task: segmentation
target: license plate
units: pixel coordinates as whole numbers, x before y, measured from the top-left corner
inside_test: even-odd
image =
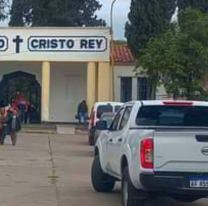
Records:
[[[189,184],[190,182],[190,188],[208,188],[208,177],[206,178],[190,178]]]

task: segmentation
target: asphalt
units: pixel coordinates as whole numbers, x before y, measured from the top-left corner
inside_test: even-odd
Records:
[[[12,146],[9,137],[6,139],[6,144],[0,147],[0,206],[99,206],[120,206],[121,204],[120,184],[117,184],[116,188],[112,194],[99,194],[94,191],[91,185],[90,174],[91,165],[93,158],[92,148],[87,145],[87,136],[60,135],[32,134],[19,134],[17,146]],[[208,206],[208,200],[204,199],[193,204],[183,204],[167,199],[162,198],[155,201],[149,201],[145,206]]]

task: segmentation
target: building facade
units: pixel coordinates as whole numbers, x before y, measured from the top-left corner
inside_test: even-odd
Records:
[[[125,43],[116,43],[113,51],[110,53],[110,32],[109,28],[0,28],[1,33],[0,38],[0,100],[9,105],[15,92],[19,91],[25,95],[31,104],[30,119],[30,123],[41,122],[54,122],[58,123],[67,122],[74,122],[77,111],[78,103],[86,99],[90,111],[95,102],[104,101],[112,101],[125,102],[133,100],[145,100],[149,98],[148,87],[148,79],[144,76],[135,76],[135,61],[129,49]],[[157,99],[161,99],[165,93],[163,89],[159,88],[157,95]],[[112,68],[110,56],[114,59],[115,64]]]
[[[24,93],[34,107],[34,111],[33,119],[39,114],[41,122],[74,122],[78,103],[83,100],[87,100],[90,109],[96,101],[108,101],[112,100],[110,57],[110,33],[108,28],[1,28],[0,45],[0,85],[1,101],[9,104],[14,92],[20,91]]]
[[[115,85],[114,90],[115,96],[115,100],[121,102],[126,102],[134,100],[146,100],[150,99],[149,84],[148,77],[144,75],[136,75],[137,72],[135,71],[136,67],[136,62],[129,48],[125,42],[115,42],[114,49],[112,53],[112,57],[114,61],[115,64],[114,69],[114,79]],[[167,99],[168,97],[163,86],[157,88],[156,97],[154,98],[158,100]]]

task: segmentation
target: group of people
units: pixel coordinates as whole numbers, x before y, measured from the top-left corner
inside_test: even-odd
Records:
[[[13,96],[11,100],[11,106],[19,115],[19,119],[20,117],[21,124],[27,124],[29,120],[29,113],[30,107],[31,105],[26,96],[22,93],[18,91],[19,92],[16,92]]]
[[[13,145],[16,145],[17,139],[17,134],[21,129],[21,125],[28,122],[29,114],[29,110],[30,104],[24,94],[18,91],[16,92],[15,92],[11,99],[10,103],[8,106],[3,103],[5,102],[0,102],[0,144],[3,145],[5,141],[7,135],[11,135],[11,140]]]
[[[11,106],[7,107],[1,103],[0,108],[0,144],[3,145],[5,141],[7,135],[9,135],[11,136],[11,140],[13,145],[16,145],[17,139],[17,132],[20,131],[21,127],[21,124],[17,110]]]

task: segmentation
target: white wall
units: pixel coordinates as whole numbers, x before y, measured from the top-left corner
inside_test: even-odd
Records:
[[[51,82],[50,91],[50,117],[49,122],[71,122],[75,121],[74,117],[75,117],[77,109],[77,104],[82,100],[86,99],[87,93],[87,63],[51,63],[51,79],[50,84]],[[0,67],[0,82],[4,75],[19,71],[28,72],[26,73],[34,74],[41,86],[42,84],[42,63],[26,62],[1,62]]]
[[[74,118],[76,114],[77,110],[77,104],[82,100],[86,99],[87,95],[87,63],[51,63],[51,75],[50,98],[50,116],[49,121],[54,122],[73,122],[76,120]],[[1,62],[0,67],[0,82],[2,79],[3,75],[18,71],[28,72],[26,73],[34,74],[41,86],[42,82],[42,62]],[[132,100],[137,100],[137,78],[135,77],[134,68],[136,68],[132,65],[121,66],[115,65],[115,95],[116,101],[120,101],[120,87],[121,89],[120,80],[121,77],[133,77],[133,89]],[[164,88],[160,87],[157,92],[157,99],[163,99],[166,94]]]
[[[125,65],[127,66],[120,65],[116,65],[114,68],[114,74],[115,90],[115,100],[119,102],[121,99],[120,95],[121,93],[121,77],[132,77],[133,79],[132,84],[132,100],[136,100],[137,94],[137,82],[134,71],[135,66],[131,66]]]
[[[74,122],[75,120],[74,118],[77,112],[77,107],[78,103],[85,99],[87,95],[87,63],[52,63],[51,67],[51,71],[50,104],[50,121],[55,122]]]
[[[114,68],[114,73],[115,91],[115,100],[117,101],[121,101],[121,96],[120,98],[121,90],[121,77],[132,77],[132,100],[137,100],[137,77],[134,71],[135,69],[135,65],[116,65]],[[156,99],[158,100],[163,99],[166,97],[166,93],[164,87],[163,88],[162,86],[157,88]]]
[[[37,80],[41,86],[42,76],[41,70],[42,66],[42,63],[36,62],[5,62],[1,62],[0,65],[0,81],[2,80],[3,76],[4,75],[19,71],[21,71],[35,75]]]

